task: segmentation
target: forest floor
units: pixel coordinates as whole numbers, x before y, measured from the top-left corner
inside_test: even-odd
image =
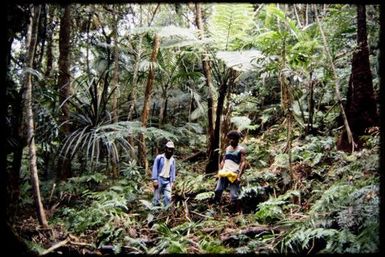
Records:
[[[246,171],[241,181],[240,209],[235,210],[230,207],[229,191],[224,192],[221,204],[213,204],[211,201],[216,183],[215,174],[203,174],[205,162],[180,163],[178,177],[173,189],[173,204],[167,208],[151,206],[153,190],[150,178],[137,176],[137,180],[124,178],[117,180],[99,179],[95,176],[69,181],[59,192],[58,197],[46,208],[50,225],[48,229],[43,229],[38,223],[32,208],[26,209],[15,218],[13,229],[34,252],[41,255],[66,254],[70,255],[132,253],[138,254],[191,253],[287,253],[308,254],[317,253],[325,249],[334,252],[364,251],[376,248],[378,226],[379,198],[378,147],[374,147],[350,154],[330,150],[330,138],[311,138],[306,142],[294,142],[293,152],[302,158],[293,163],[291,176],[282,163],[279,154],[274,155],[274,151],[283,145],[271,144],[269,152],[264,158],[260,156],[267,151],[258,150],[258,140],[248,142],[248,146],[256,156],[248,160],[254,165]],[[253,158],[265,159],[265,164],[258,166]],[[361,238],[359,249],[348,247],[357,243],[355,238]],[[352,240],[345,245],[337,240]],[[365,213],[364,209],[371,209],[372,213]],[[362,240],[363,235],[368,236],[367,241]],[[133,173],[135,168],[131,167],[128,172]],[[326,248],[330,245],[336,248]]]

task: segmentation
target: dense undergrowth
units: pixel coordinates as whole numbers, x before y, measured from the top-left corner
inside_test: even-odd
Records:
[[[272,127],[258,137],[249,136],[241,143],[248,148],[247,159],[250,165],[243,178],[240,196],[242,207],[240,212],[232,212],[229,208],[229,197],[226,191],[221,205],[214,205],[210,202],[216,182],[215,174],[204,174],[204,162],[200,161],[192,163],[177,161],[178,176],[173,191],[173,204],[168,208],[151,206],[152,190],[149,176],[134,163],[121,163],[121,178],[113,180],[103,172],[88,174],[85,170],[82,176],[72,178],[64,183],[53,186],[53,182],[42,182],[42,191],[48,211],[50,230],[37,229],[36,219],[26,213],[20,214],[14,229],[34,251],[40,254],[59,242],[66,241],[62,246],[54,250],[63,253],[216,253],[291,253],[299,254],[326,253],[371,253],[379,251],[379,134],[367,136],[364,150],[350,154],[335,150],[335,138],[328,136],[307,136],[293,140],[291,152],[292,164],[288,163],[288,153],[283,153],[286,144],[284,128]],[[25,210],[30,208],[32,200],[26,193],[22,197]],[[184,153],[178,152],[180,158]]]

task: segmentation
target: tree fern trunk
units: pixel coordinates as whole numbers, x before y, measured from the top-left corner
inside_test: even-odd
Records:
[[[208,146],[207,153],[208,151],[208,156],[212,156],[214,152],[215,148],[214,143],[214,135],[213,112],[213,100],[212,85],[211,70],[208,59],[205,55],[202,56],[202,60],[203,72],[206,80],[206,84],[208,91],[208,96],[207,100],[208,106]],[[196,14],[196,25],[200,33],[199,32],[199,37],[200,39],[204,39],[204,28],[202,18],[202,11],[200,2],[195,4]]]
[[[215,172],[218,170],[220,159],[220,147],[219,143],[220,143],[221,122],[223,111],[224,104],[228,89],[229,85],[233,84],[236,77],[236,70],[229,70],[228,76],[223,81],[220,87],[217,105],[216,114],[216,118],[214,132],[214,138],[212,143],[212,147],[213,151],[211,151],[209,157],[209,161],[206,167],[206,173],[210,173]]]
[[[138,75],[139,71],[139,66],[142,54],[142,45],[143,37],[144,36],[140,35],[139,36],[138,42],[136,50],[135,61],[131,86],[131,91],[129,100],[131,103],[130,102],[127,118],[128,120],[132,120],[136,102],[137,94]]]
[[[151,97],[155,75],[155,65],[160,45],[160,38],[158,34],[155,34],[154,39],[152,52],[150,60],[151,63],[148,76],[146,87],[145,89],[144,102],[141,118],[142,127],[146,128],[147,127],[149,112],[150,111]],[[146,152],[147,152],[144,135],[140,132],[139,141],[139,163],[147,172],[148,168],[148,162],[146,156]]]
[[[112,99],[112,118],[113,122],[118,122],[117,104],[118,98],[118,93],[119,73],[119,58],[118,37],[117,29],[118,23],[118,18],[116,14],[115,13],[113,28],[114,51],[114,67],[112,81],[112,88],[113,92]]]
[[[112,88],[113,92],[112,99],[112,119],[114,123],[118,122],[118,112],[117,107],[118,97],[119,69],[119,58],[118,37],[118,32],[117,34],[118,26],[118,17],[115,12],[114,17],[113,31],[114,49],[114,67],[112,81]],[[119,173],[119,169],[116,157],[112,157],[112,174],[113,178],[117,178]],[[116,12],[116,9],[113,10]]]

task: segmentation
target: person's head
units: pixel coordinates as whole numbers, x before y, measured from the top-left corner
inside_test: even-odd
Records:
[[[232,131],[228,132],[226,136],[228,140],[230,145],[235,148],[235,146],[236,148],[242,135],[241,133],[235,130],[230,130]]]
[[[174,143],[172,141],[168,141],[165,146],[165,155],[167,159],[170,159],[172,156],[174,152],[174,147],[175,149]]]

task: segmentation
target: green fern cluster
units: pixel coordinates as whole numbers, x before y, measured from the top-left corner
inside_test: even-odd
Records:
[[[324,160],[329,157],[328,154],[334,147],[334,139],[331,137],[323,137],[307,136],[304,142],[301,142],[301,145],[296,145],[298,146],[293,147],[292,151],[293,161],[298,161],[303,162],[307,164],[312,167],[316,166]]]
[[[213,191],[214,189],[215,182],[214,177],[204,174],[195,174],[197,173],[191,171],[181,170],[178,174],[178,180],[176,180],[175,185],[175,192],[179,195],[183,196],[190,195],[195,195],[201,193],[207,192],[210,187]]]
[[[258,205],[258,210],[255,214],[256,220],[265,224],[272,224],[285,218],[285,211],[293,207],[296,207],[296,205],[290,203],[293,197],[299,197],[301,192],[294,190],[289,190],[284,194],[277,197],[272,197],[267,201],[263,202]]]
[[[327,190],[323,192],[321,197],[312,206],[309,212],[309,218],[302,222],[292,223],[293,227],[284,237],[281,243],[281,250],[284,252],[304,253],[313,251],[327,253],[373,253],[378,251],[379,247],[379,189],[378,185],[369,185],[362,187],[358,187],[350,183],[339,182],[334,184]]]

